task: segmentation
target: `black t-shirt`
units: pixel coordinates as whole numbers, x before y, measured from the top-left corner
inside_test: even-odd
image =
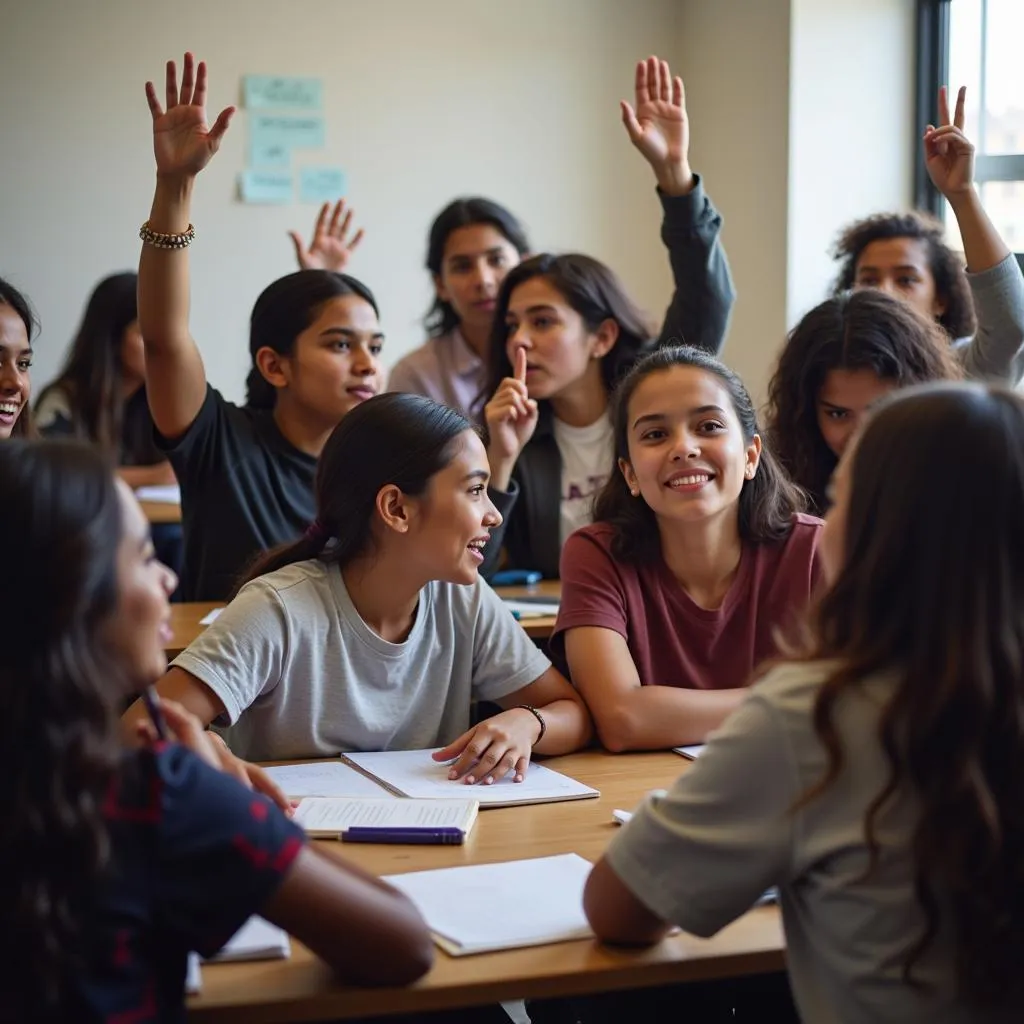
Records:
[[[111,862],[97,891],[95,911],[83,935],[84,971],[76,990],[81,1005],[72,1019],[83,1024],[128,1020],[134,1024],[184,1022],[184,984],[189,950],[210,957],[269,899],[305,842],[304,833],[265,798],[210,767],[179,745],[166,745],[154,750],[129,753],[103,807],[111,838]]]
[[[186,601],[224,601],[232,594],[240,576],[258,553],[298,538],[316,517],[313,490],[316,458],[293,447],[279,431],[271,411],[235,406],[208,385],[207,396],[194,422],[181,437],[172,441],[157,434],[157,441],[170,459],[180,485],[184,534],[181,598]]]

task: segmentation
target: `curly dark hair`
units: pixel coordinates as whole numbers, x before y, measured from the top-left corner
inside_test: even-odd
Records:
[[[0,836],[0,903],[4,908],[4,953],[0,960],[0,1022],[73,1020],[71,980],[76,970],[83,923],[89,912],[97,879],[108,859],[109,838],[100,807],[116,768],[119,749],[115,705],[122,674],[95,639],[117,605],[116,553],[122,532],[121,510],[113,478],[101,454],[78,442],[12,440],[0,446],[0,535],[8,539],[4,554],[5,586],[10,597],[0,618],[0,644],[5,652],[0,667]]]
[[[629,403],[639,385],[651,375],[680,367],[690,367],[715,375],[725,387],[747,443],[760,433],[752,400],[740,377],[706,351],[689,346],[672,346],[658,349],[641,359],[621,382],[613,397],[612,416],[617,459],[629,461]],[[784,539],[791,532],[794,513],[805,510],[805,498],[782,472],[767,444],[763,444],[758,469],[753,479],[744,481],[739,498],[739,533],[743,541],[756,544],[772,543]],[[660,536],[655,513],[645,501],[632,496],[622,473],[614,470],[595,502],[594,521],[611,523],[615,531],[612,542],[613,555],[621,561],[635,562],[652,560],[660,556]]]
[[[865,289],[830,298],[806,314],[789,335],[769,384],[766,426],[773,450],[792,480],[807,494],[816,515],[827,507],[826,488],[838,460],[822,437],[817,418],[818,397],[827,375],[832,369],[869,370],[900,387],[937,380],[955,380],[962,376],[961,368],[941,329],[904,303],[876,290]]]
[[[914,211],[904,213],[879,213],[851,224],[843,230],[832,251],[833,258],[843,261],[832,293],[837,294],[856,286],[857,266],[864,249],[872,242],[897,238],[906,238],[922,242],[926,248],[929,268],[935,283],[936,292],[946,307],[937,320],[952,340],[973,336],[977,328],[973,300],[961,257],[945,243],[943,226],[935,217]]]
[[[955,940],[955,970],[961,996],[972,1004],[1020,1005],[1024,979],[1024,811],[1019,790],[1024,771],[1024,485],[1024,400],[1008,390],[976,384],[943,384],[910,389],[888,398],[870,420],[853,453],[841,568],[817,609],[799,660],[831,662],[834,666],[817,695],[812,721],[829,759],[823,778],[801,799],[800,806],[825,795],[857,751],[845,749],[834,721],[845,696],[869,678],[891,672],[894,681],[880,715],[878,739],[889,765],[889,778],[868,809],[864,823],[871,875],[880,860],[879,821],[898,796],[912,794],[919,811],[908,850],[923,927],[920,935],[909,938],[903,965],[904,979],[913,983],[914,966],[942,929]],[[950,466],[971,465],[971,486],[950,486]]]

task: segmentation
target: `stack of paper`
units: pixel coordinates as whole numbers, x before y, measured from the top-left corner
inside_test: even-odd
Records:
[[[571,778],[537,764],[530,764],[524,780],[518,783],[509,775],[490,785],[476,785],[469,787],[461,780],[451,780],[447,777],[451,765],[434,761],[429,750],[400,751],[344,754],[341,758],[371,775],[397,795],[415,798],[471,798],[478,801],[482,807],[497,807],[562,801],[598,797],[600,792]]]
[[[411,898],[426,920],[438,945],[451,955],[456,956],[587,938],[592,935],[582,908],[583,887],[592,865],[574,853],[558,856],[501,863],[450,868],[389,876],[385,880]]]
[[[458,830],[464,838],[471,830],[477,818],[479,803],[475,800],[400,800],[385,794],[383,798],[365,799],[309,797],[302,800],[295,812],[293,820],[311,836],[323,838],[340,838],[341,834],[352,828],[367,832],[380,832],[384,838],[395,832],[412,831]]]
[[[209,960],[213,962],[229,962],[288,958],[291,952],[289,936],[284,930],[257,916],[252,916],[246,922],[214,957]]]

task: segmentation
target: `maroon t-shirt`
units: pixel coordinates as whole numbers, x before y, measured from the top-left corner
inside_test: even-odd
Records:
[[[744,545],[738,572],[721,606],[711,611],[697,605],[672,574],[662,558],[638,566],[618,561],[611,554],[613,527],[599,522],[574,532],[563,546],[561,561],[561,606],[550,648],[555,661],[566,669],[564,632],[575,627],[604,627],[624,636],[643,685],[665,685],[698,689],[728,689],[747,685],[757,664],[777,653],[774,631],[789,624],[806,606],[822,572],[817,548],[823,521],[804,514],[796,514],[790,536],[776,544]]]

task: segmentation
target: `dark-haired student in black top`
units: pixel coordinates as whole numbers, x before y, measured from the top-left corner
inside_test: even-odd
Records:
[[[168,68],[168,109],[162,109],[152,85],[146,85],[153,122],[157,183],[150,218],[142,230],[143,244],[139,267],[139,317],[146,353],[147,396],[161,447],[167,453],[181,484],[185,545],[181,596],[186,600],[222,600],[230,596],[241,573],[260,551],[297,538],[314,518],[312,488],[316,459],[331,430],[349,410],[381,388],[377,358],[383,341],[375,299],[363,284],[343,274],[308,268],[274,281],[258,298],[251,315],[250,348],[253,364],[248,377],[246,406],[235,406],[208,385],[201,356],[188,328],[191,194],[196,177],[218,150],[234,109],[226,108],[210,128],[205,120],[206,70],[186,54],[180,97],[174,64]]]

